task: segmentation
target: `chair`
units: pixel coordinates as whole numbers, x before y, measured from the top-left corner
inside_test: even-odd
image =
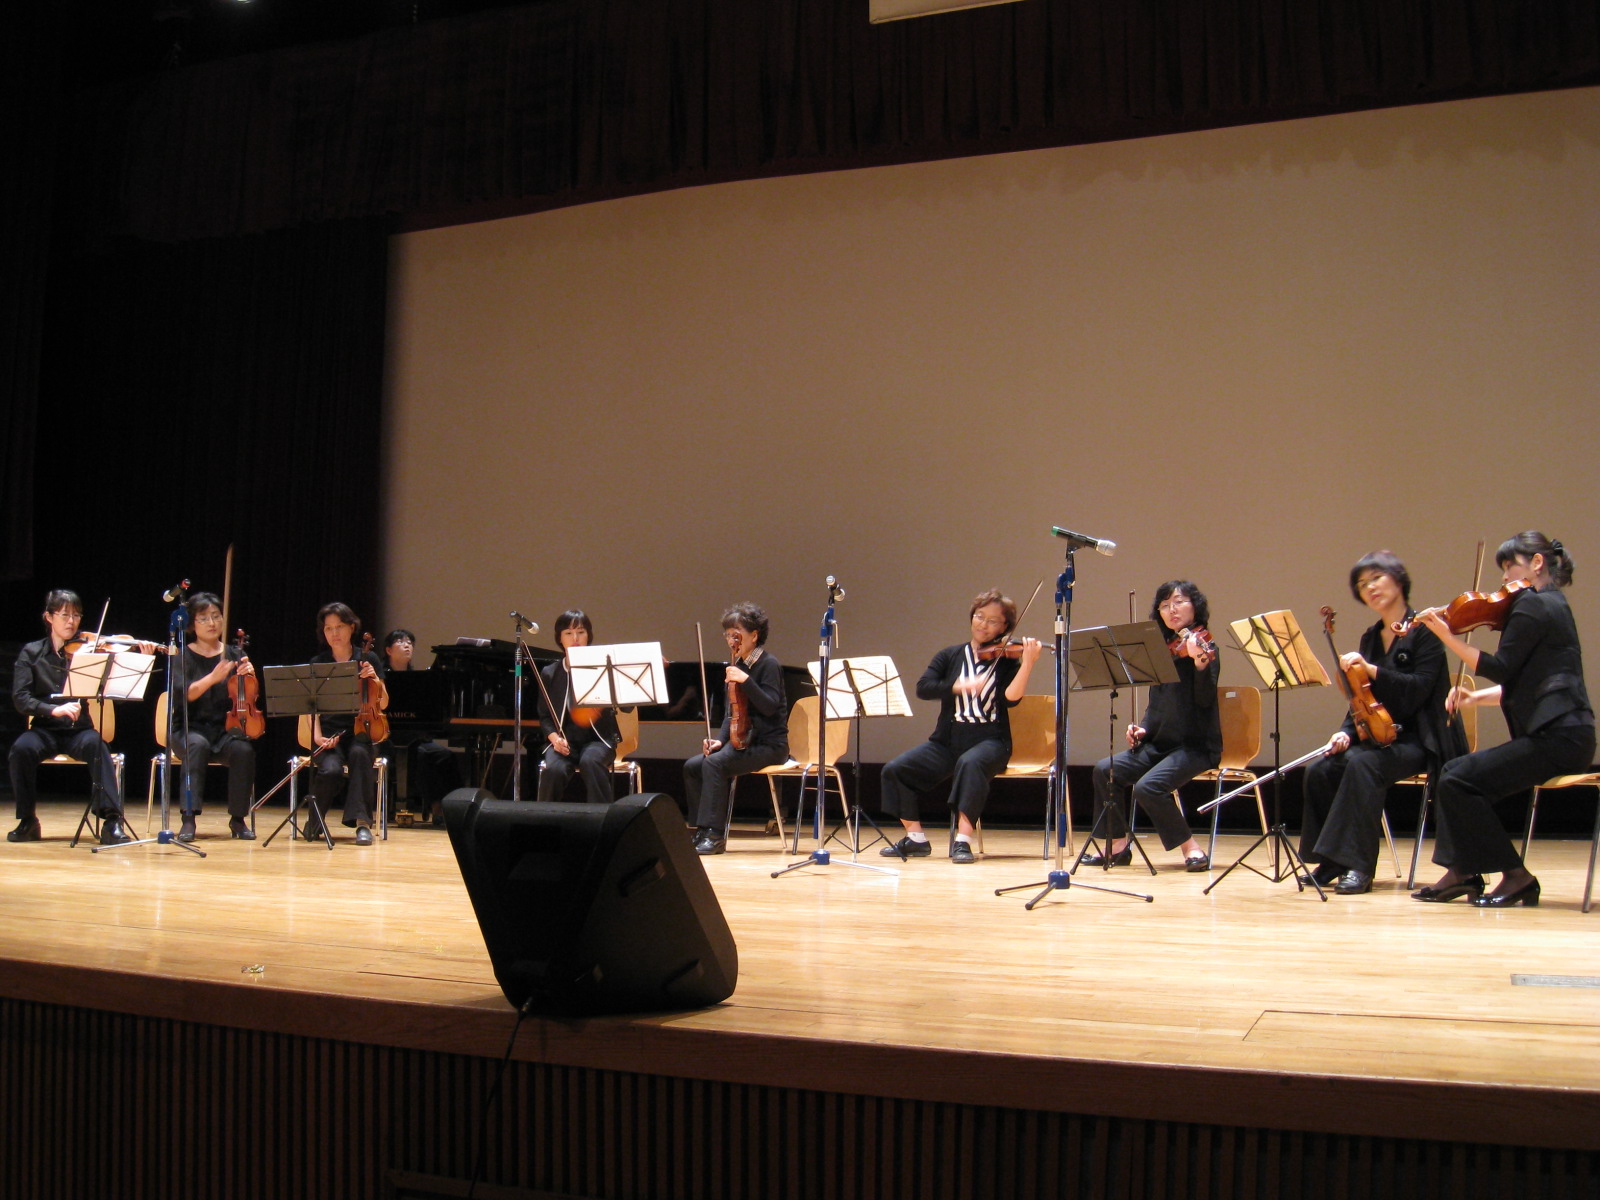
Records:
[[[1526,831],[1522,848],[1522,856],[1525,863],[1531,841],[1539,795],[1543,790],[1583,786],[1593,786],[1600,790],[1600,772],[1585,773],[1554,777],[1533,788]],[[1597,854],[1600,850],[1600,791],[1597,791],[1597,807],[1595,831],[1592,839],[1586,886],[1581,911],[1586,913],[1590,910]]]
[[[387,840],[387,814],[389,805],[388,786],[388,757],[374,754],[374,763],[377,783],[376,794],[379,838]],[[311,755],[296,755],[288,760],[292,776],[290,783],[290,814],[298,811],[300,772],[311,760]],[[307,750],[313,749],[312,736],[312,719],[310,715],[301,715],[297,720],[297,742],[300,747]],[[298,831],[291,825],[291,837],[298,837]],[[348,776],[348,765],[344,772]],[[325,819],[325,813],[318,816]]]
[[[1400,786],[1419,786],[1423,789],[1409,875],[1406,881],[1407,890],[1413,887],[1421,849],[1425,835],[1427,816],[1433,796],[1434,781],[1426,774],[1419,774],[1397,782]],[[1478,744],[1478,711],[1474,705],[1459,710],[1462,721],[1468,752],[1475,752]],[[1461,677],[1463,687],[1475,688],[1475,679],[1468,674]],[[1532,816],[1530,811],[1530,836]]]
[[[1222,724],[1222,759],[1213,770],[1201,771],[1194,779],[1204,783],[1216,783],[1213,800],[1234,785],[1256,782],[1256,773],[1249,768],[1261,750],[1261,689],[1250,687],[1217,688],[1217,716]],[[1211,810],[1211,840],[1206,846],[1206,858],[1215,859],[1217,855],[1217,827],[1223,817],[1221,804]],[[1261,819],[1261,833],[1267,833],[1267,809],[1259,784],[1252,788],[1256,798],[1256,813]],[[1184,799],[1176,792],[1172,792],[1172,801],[1182,812]],[[1131,829],[1133,822],[1131,812],[1128,823]]]
[[[115,736],[115,705],[109,700],[86,700],[92,724],[109,748]],[[94,838],[99,836],[99,823],[93,812],[93,786],[69,847],[76,847],[86,828]],[[122,753],[113,751],[111,755],[114,767],[118,796],[123,795],[125,757]],[[84,761],[62,753],[40,761],[40,765],[87,765]],[[26,725],[32,726],[31,716]]]
[[[147,827],[151,824],[153,816],[153,801],[159,778],[158,771],[168,763],[167,739],[168,693],[164,690],[157,694],[154,712],[154,725],[155,739],[160,750],[152,756],[147,795]],[[252,832],[255,828],[255,809],[252,803],[248,818]],[[220,760],[211,757],[206,764],[212,768],[226,765]],[[181,763],[174,755],[174,764]],[[252,785],[252,801],[254,797],[254,789]]]
[[[619,736],[611,769],[612,774],[624,774],[629,779],[629,795],[640,793],[641,771],[640,765],[627,757],[638,751],[640,740],[640,720],[637,708],[617,709],[616,714]],[[538,762],[538,774],[542,776],[545,766],[542,753]]]
[[[1043,858],[1051,857],[1050,840],[1055,831],[1056,737],[1054,696],[1048,695],[1026,695],[1007,711],[1013,751],[1006,766],[995,779],[1042,778],[1047,784]],[[1068,853],[1074,853],[1070,806],[1064,804]],[[982,820],[975,823],[978,855],[984,854]],[[950,845],[952,851],[958,826],[957,814],[951,810]]]
[[[786,839],[776,781],[780,777],[799,777],[800,786],[792,851],[798,854],[806,783],[817,768],[816,758],[819,697],[813,695],[800,698],[789,711],[787,735],[791,756],[785,763],[767,767],[755,773],[766,777],[781,846]],[[839,796],[842,811],[848,822],[848,806],[841,776],[836,764],[849,748],[851,722],[847,719],[835,719],[827,722],[826,741],[826,761],[821,765],[826,778],[831,778]],[[729,790],[729,806],[724,828],[731,824],[735,794],[740,777],[735,777]],[[825,781],[823,786],[824,800],[828,789]],[[824,814],[818,814],[819,824]]]

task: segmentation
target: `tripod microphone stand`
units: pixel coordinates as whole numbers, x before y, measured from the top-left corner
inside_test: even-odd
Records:
[[[1075,543],[1069,540],[1062,570],[1058,577],[1055,596],[1056,612],[1054,631],[1056,732],[1055,784],[1051,799],[1056,835],[1055,865],[1044,881],[996,889],[997,896],[1020,890],[1042,888],[1024,907],[1030,911],[1054,890],[1064,891],[1073,886],[1072,872],[1065,865],[1067,814],[1067,753],[1069,737],[1068,634],[1075,576]],[[1152,902],[1154,897],[1095,885],[1078,884],[1091,890],[1115,893]]]

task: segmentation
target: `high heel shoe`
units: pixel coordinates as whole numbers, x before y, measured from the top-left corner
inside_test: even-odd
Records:
[[[1519,905],[1527,907],[1536,907],[1539,903],[1541,891],[1538,879],[1534,878],[1512,893],[1481,895],[1471,898],[1469,902],[1474,906],[1486,908],[1504,908]]]
[[[1412,898],[1421,901],[1443,903],[1452,901],[1460,896],[1467,895],[1473,903],[1484,892],[1486,885],[1482,875],[1472,875],[1455,884],[1440,888],[1426,885],[1412,894]]]

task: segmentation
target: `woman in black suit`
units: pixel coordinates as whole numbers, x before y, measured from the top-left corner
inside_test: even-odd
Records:
[[[1526,531],[1504,542],[1495,556],[1507,583],[1522,581],[1531,586],[1513,594],[1496,652],[1479,651],[1453,632],[1439,610],[1426,610],[1418,616],[1474,674],[1492,681],[1492,686],[1475,690],[1460,688],[1449,694],[1449,707],[1498,701],[1512,735],[1508,742],[1457,759],[1445,767],[1437,790],[1439,833],[1433,860],[1446,869],[1439,881],[1414,893],[1416,899],[1441,903],[1465,894],[1478,907],[1536,906],[1540,897],[1539,881],[1528,872],[1492,805],[1557,775],[1588,771],[1596,746],[1594,716],[1585,688],[1580,646],[1572,614],[1562,590],[1572,581],[1573,563],[1564,546],[1536,531]],[[1486,895],[1484,873],[1501,873],[1500,883]]]

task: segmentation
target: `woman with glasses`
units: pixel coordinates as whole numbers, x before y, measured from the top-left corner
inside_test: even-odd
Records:
[[[175,742],[181,759],[180,806],[182,821],[177,840],[190,843],[196,837],[196,819],[202,808],[205,774],[209,759],[218,758],[228,770],[229,832],[233,839],[254,840],[256,835],[247,823],[254,780],[255,758],[253,743],[241,733],[225,727],[232,706],[227,683],[234,674],[253,675],[254,667],[233,647],[224,645],[223,617],[218,596],[200,591],[186,602],[191,638],[182,653],[182,675],[186,690],[187,716],[180,710],[175,717]]]
[[[1089,866],[1119,866],[1131,864],[1130,840],[1122,796],[1123,789],[1132,786],[1134,799],[1152,821],[1166,850],[1180,850],[1187,871],[1207,871],[1210,858],[1195,839],[1171,793],[1198,775],[1220,764],[1222,741],[1217,702],[1219,667],[1217,652],[1206,631],[1210,613],[1205,595],[1189,580],[1164,582],[1156,591],[1149,617],[1159,623],[1178,672],[1178,681],[1152,686],[1143,722],[1127,727],[1128,751],[1101,759],[1092,771],[1097,815],[1096,827],[1111,841],[1107,855],[1085,854],[1080,861]]]

